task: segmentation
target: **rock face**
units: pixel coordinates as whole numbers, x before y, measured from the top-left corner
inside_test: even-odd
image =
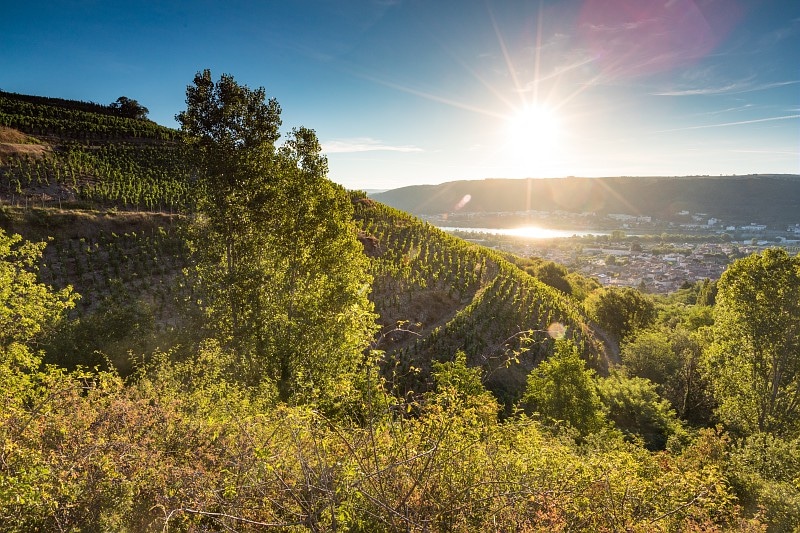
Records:
[[[359,231],[358,238],[364,248],[365,254],[370,257],[379,257],[383,252],[380,242],[378,238],[363,231]]]

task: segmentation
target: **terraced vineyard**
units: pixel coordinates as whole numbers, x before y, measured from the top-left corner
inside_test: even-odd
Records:
[[[185,340],[192,330],[189,322],[198,309],[195,303],[193,284],[184,269],[189,265],[189,254],[181,231],[182,219],[178,215],[29,207],[22,208],[0,206],[0,227],[10,233],[19,233],[29,239],[47,241],[39,270],[39,280],[61,290],[70,284],[80,296],[66,322],[46,348],[49,362],[65,365],[106,366],[109,360],[124,374],[131,370],[132,360],[157,348],[167,349]],[[130,346],[143,350],[138,355],[128,354]]]
[[[138,120],[117,116],[111,107],[98,104],[16,94],[0,91],[0,125],[16,129],[37,136],[80,141],[84,143],[115,140],[174,141],[179,138],[179,132],[147,120]]]
[[[607,365],[605,347],[587,325],[587,320],[580,306],[561,293],[522,271],[495,252],[451,236],[432,226],[397,210],[355,195],[356,219],[366,251],[371,257],[374,278],[373,297],[383,330],[378,346],[387,351],[387,375],[394,376],[402,392],[425,390],[432,360],[451,361],[459,350],[465,352],[470,365],[482,367],[485,384],[504,400],[515,400],[524,387],[526,374],[539,362],[552,353],[554,339],[564,335],[576,341],[588,361],[600,370]]]
[[[148,317],[148,336],[178,338],[180,328],[191,328],[183,318],[199,311],[185,267],[189,264],[188,252],[179,230],[182,213],[190,213],[193,205],[192,173],[175,131],[145,121],[114,117],[105,106],[0,93],[0,124],[5,125],[0,142],[0,195],[5,205],[0,222],[4,228],[34,239],[54,238],[46,250],[41,278],[57,288],[71,284],[82,297],[71,319],[90,323],[111,310],[125,309],[133,322]],[[588,362],[601,370],[606,364],[606,349],[590,329],[580,305],[511,264],[498,253],[455,238],[411,216],[353,193],[355,219],[373,274],[372,298],[382,326],[374,345],[384,351],[385,377],[402,394],[429,389],[431,362],[452,360],[458,351],[464,352],[470,365],[481,367],[486,385],[510,405],[523,390],[527,373],[552,352],[554,338],[563,335],[576,340]],[[125,334],[145,335],[134,328]],[[83,346],[91,352],[106,348]]]
[[[174,212],[189,209],[192,205],[191,172],[181,149],[178,132],[146,120],[138,120],[111,115],[111,109],[104,106],[76,103],[71,107],[62,107],[59,100],[27,97],[0,92],[0,195],[13,205],[64,206],[115,206],[123,209]]]

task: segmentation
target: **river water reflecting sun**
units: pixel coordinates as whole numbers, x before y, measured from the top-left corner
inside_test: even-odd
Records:
[[[608,234],[608,232],[600,231],[578,230],[556,229],[545,228],[538,226],[526,226],[515,228],[481,228],[459,227],[450,227],[440,226],[439,229],[450,233],[454,232],[481,233],[500,235],[532,239],[541,239],[564,238],[575,236],[602,235]]]

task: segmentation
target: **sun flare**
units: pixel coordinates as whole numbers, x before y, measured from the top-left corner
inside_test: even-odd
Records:
[[[553,109],[543,105],[530,105],[521,109],[507,119],[506,130],[506,144],[508,162],[514,169],[516,173],[528,175],[541,175],[553,172],[558,164],[561,132],[561,124],[558,116]]]
[[[518,145],[522,148],[536,149],[541,146],[546,147],[555,143],[560,129],[558,117],[552,109],[542,106],[527,106],[510,118],[508,122],[508,131],[510,143]]]

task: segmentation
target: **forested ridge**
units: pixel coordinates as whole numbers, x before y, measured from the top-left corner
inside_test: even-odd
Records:
[[[795,222],[796,214],[800,208],[800,175],[752,175],[722,176],[642,177],[626,176],[597,178],[495,179],[447,182],[442,184],[410,186],[374,194],[376,200],[417,215],[426,215],[456,212],[466,213],[511,212],[532,210],[606,214],[619,213],[637,216],[649,216],[662,220],[673,220],[679,212],[702,213],[724,220],[730,224],[748,224],[755,221],[780,229]]]
[[[800,260],[775,249],[736,261],[719,282],[697,283],[665,298],[606,287],[546,261],[504,255],[455,238],[416,218],[327,181],[327,164],[313,130],[297,127],[281,140],[280,105],[264,93],[203,70],[187,88],[187,109],[179,114],[180,132],[120,114],[120,106],[134,103],[134,115],[147,110],[124,96],[113,106],[0,93],[0,389],[0,530],[5,531],[678,531],[793,531],[800,528],[800,336]]]

